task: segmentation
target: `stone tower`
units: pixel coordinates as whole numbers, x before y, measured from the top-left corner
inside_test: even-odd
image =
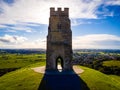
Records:
[[[56,12],[55,9],[56,8],[50,8],[50,12],[49,25],[48,29],[47,44],[47,55],[46,66],[46,70],[57,70],[57,66],[59,62],[60,63],[62,68],[62,70],[72,70],[72,63],[71,65],[72,57],[72,34],[70,21],[69,16],[69,8],[64,8],[64,11],[61,10],[61,8],[58,8]]]

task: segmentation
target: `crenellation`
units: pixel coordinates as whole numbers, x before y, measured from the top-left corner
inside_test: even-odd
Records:
[[[57,8],[57,11],[60,12],[61,12],[61,8]]]
[[[55,10],[54,6],[53,8],[52,6],[50,9],[50,12],[54,12]]]
[[[55,8],[51,7],[50,10],[50,16],[54,15],[55,11]]]
[[[63,16],[67,16],[68,18],[69,14],[69,8],[64,8],[63,12],[61,8],[57,8],[57,12],[55,9],[56,8],[51,7],[53,8],[50,8],[50,16],[58,16],[56,15]]]
[[[69,8],[64,8],[64,12],[66,13],[69,13]]]

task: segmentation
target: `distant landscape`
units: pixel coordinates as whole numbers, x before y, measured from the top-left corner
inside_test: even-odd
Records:
[[[86,66],[90,68],[92,68],[100,71],[106,74],[109,74],[120,75],[120,50],[116,50],[110,49],[112,50],[108,49],[101,49],[103,50],[97,49],[99,50],[95,49],[97,50],[93,49],[95,50],[89,49],[84,49],[80,50],[74,50],[73,59],[73,64],[76,64]]]
[[[31,69],[33,67],[44,66],[46,62],[46,51],[42,49],[0,49],[0,86],[1,90],[14,90],[18,88],[22,90],[38,90],[39,85],[43,77],[43,74],[39,74],[35,72]],[[84,73],[80,74],[80,76],[88,86],[90,89],[91,90],[104,90],[102,89],[109,90],[120,90],[119,86],[120,84],[119,82],[120,78],[120,50],[116,50],[94,49],[76,49],[78,50],[73,50],[73,58],[72,63],[73,65],[77,65],[84,70]],[[15,80],[14,78],[15,76]]]
[[[120,75],[120,50],[106,49],[75,49],[77,50],[73,50],[73,62],[72,60],[73,65],[79,65],[86,66],[90,68],[95,69],[106,74]],[[13,71],[15,70],[26,66],[32,64],[39,62],[45,62],[46,56],[46,51],[43,49],[0,49],[0,75],[2,75],[8,72]]]

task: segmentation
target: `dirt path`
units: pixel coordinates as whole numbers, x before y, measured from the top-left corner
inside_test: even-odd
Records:
[[[32,68],[35,72],[41,73],[45,73],[45,66],[40,66],[42,67],[38,67]],[[84,70],[77,66],[73,66],[73,69],[76,74],[79,74],[84,72]],[[59,64],[58,66],[59,72],[61,69],[60,65]]]

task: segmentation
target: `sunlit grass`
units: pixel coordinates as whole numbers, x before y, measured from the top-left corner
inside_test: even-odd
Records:
[[[91,90],[120,90],[120,86],[119,88],[120,84],[120,83],[118,79],[114,79],[112,78],[108,75],[104,74],[100,72],[89,68],[83,67],[81,65],[81,68],[85,70],[81,75],[80,73],[80,76],[86,83],[90,89]]]
[[[43,74],[37,73],[32,70],[33,69],[27,68],[23,68],[25,69],[22,69],[15,71],[9,73],[1,77],[0,78],[0,90],[37,90],[39,86],[41,80],[43,76]]]
[[[0,55],[0,69],[11,68],[20,68],[34,63],[41,62],[45,62],[45,58],[46,60],[45,56],[46,58],[45,54],[18,54],[20,55],[14,54],[5,54],[7,55],[2,56],[4,55]]]
[[[112,61],[105,61],[103,62],[103,66],[105,66],[110,67],[115,66],[120,68],[120,61],[114,60],[110,60]]]
[[[43,74],[35,72],[30,68],[35,67],[46,65],[44,64],[46,63],[35,63],[37,64],[33,64],[23,68],[6,74],[1,77],[0,78],[0,90],[37,90],[43,77]],[[115,78],[108,75],[107,75],[95,70],[81,66],[79,67],[85,70],[84,71],[82,74],[80,74],[81,79],[87,84],[90,89],[91,90],[120,90],[120,85],[119,80],[116,79],[120,77]]]

